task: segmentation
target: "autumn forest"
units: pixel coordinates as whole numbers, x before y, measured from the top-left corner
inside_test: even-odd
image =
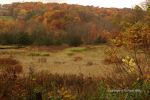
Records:
[[[109,8],[62,3],[22,2],[18,2],[10,4],[6,4],[0,5],[0,100],[149,100],[150,94],[150,0],[145,0],[145,2],[136,5],[132,8]]]
[[[137,6],[133,9],[126,8],[122,9],[116,8],[101,8],[89,6],[72,5],[64,4],[57,4],[53,3],[45,4],[38,2],[36,3],[17,3],[5,5],[1,6],[0,14],[7,17],[2,17],[0,20],[0,29],[1,27],[0,34],[0,44],[9,44],[7,45],[15,44],[32,45],[30,44],[39,45],[60,45],[65,43],[70,45],[91,44],[105,43],[108,39],[108,38],[112,38],[115,37],[126,30],[126,29],[139,21],[142,21],[143,23],[148,22],[148,15],[145,10],[144,12],[140,6]]]

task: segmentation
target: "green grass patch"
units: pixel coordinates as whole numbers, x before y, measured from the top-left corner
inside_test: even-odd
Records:
[[[75,54],[72,52],[67,52],[68,57],[69,56],[73,56]]]
[[[75,48],[70,48],[69,51],[74,52],[82,52],[87,51],[87,48],[85,47],[73,47]]]
[[[30,56],[50,56],[50,54],[46,52],[33,52],[28,55]]]
[[[14,18],[11,16],[0,16],[0,19],[12,20]]]
[[[84,47],[72,47],[74,48],[70,48],[66,50],[66,54],[69,56],[72,56],[76,54],[76,53],[80,53],[84,52],[88,50],[88,48]]]

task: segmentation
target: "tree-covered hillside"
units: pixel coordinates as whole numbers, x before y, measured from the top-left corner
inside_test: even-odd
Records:
[[[125,9],[111,8],[101,8],[90,6],[71,5],[67,4],[62,4],[50,3],[44,4],[40,2],[32,3],[34,2],[28,2],[24,3],[16,3],[4,5],[1,5],[0,12],[1,17],[0,18],[0,44],[21,44],[26,45],[30,44],[39,45],[56,45],[67,44],[76,46],[82,44],[89,44],[104,43],[106,42],[108,38],[114,37],[121,33],[123,31],[128,27],[129,27],[135,23],[142,20],[146,20],[147,17],[145,17],[147,13],[144,11],[138,6],[135,7],[135,9],[123,8]]]

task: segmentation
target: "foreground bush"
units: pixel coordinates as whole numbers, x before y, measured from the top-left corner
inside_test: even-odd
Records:
[[[131,100],[138,100],[136,99],[144,100],[148,100],[149,94],[149,90],[150,86],[149,85],[150,81],[149,80],[145,80],[145,81],[142,85],[138,82],[136,86],[133,87],[132,84],[137,81],[133,81],[135,80],[130,81],[130,78],[128,81],[123,78],[112,77],[114,78],[106,77],[102,79],[100,78],[89,77],[85,77],[81,74],[82,75],[67,75],[51,74],[47,72],[44,72],[34,73],[34,71],[31,67],[28,76],[20,76],[13,80],[7,76],[6,76],[3,71],[0,75],[0,89],[1,87],[0,94],[0,100],[108,100],[122,100],[126,99]],[[129,87],[118,87],[119,85],[117,87],[116,82],[119,84],[123,81],[126,82],[123,84],[129,84]],[[119,89],[121,90],[126,89],[126,91],[119,92],[113,92],[113,89]],[[129,89],[135,90],[137,89],[140,91],[134,92],[127,91]]]

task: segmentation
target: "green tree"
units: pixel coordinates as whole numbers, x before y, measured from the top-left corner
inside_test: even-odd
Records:
[[[78,36],[72,36],[68,38],[68,44],[71,46],[76,46],[74,47],[79,46],[82,44],[82,41],[80,37]]]
[[[30,36],[26,33],[20,33],[18,36],[17,42],[19,42],[16,44],[23,45],[28,45],[32,44],[32,41]]]

